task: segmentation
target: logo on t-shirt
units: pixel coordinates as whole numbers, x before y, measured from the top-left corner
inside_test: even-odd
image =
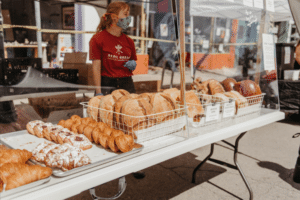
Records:
[[[122,47],[122,46],[118,44],[118,45],[114,47],[117,49],[117,52],[115,52],[119,54],[124,52],[121,51]]]

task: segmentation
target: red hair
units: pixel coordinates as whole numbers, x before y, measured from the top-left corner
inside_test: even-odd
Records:
[[[119,15],[119,14],[121,10],[130,9],[129,5],[127,3],[123,2],[113,2],[108,5],[106,13],[101,17],[100,22],[100,23],[97,28],[96,32],[99,32],[111,26],[113,21],[111,15]]]

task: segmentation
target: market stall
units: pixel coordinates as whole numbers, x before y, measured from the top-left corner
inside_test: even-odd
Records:
[[[201,77],[197,77],[192,85],[192,90],[185,91],[185,1],[180,0],[180,57],[181,89],[169,89],[159,93],[132,94],[123,90],[115,90],[110,94],[100,97],[93,97],[87,102],[82,103],[82,116],[74,115],[66,116],[55,122],[30,121],[27,125],[25,130],[0,135],[0,142],[7,147],[14,150],[0,150],[0,161],[10,165],[15,164],[8,158],[20,151],[28,156],[20,156],[20,160],[34,166],[42,166],[42,171],[48,171],[43,178],[36,178],[13,185],[13,180],[19,177],[8,174],[0,176],[1,199],[40,199],[45,198],[64,199],[89,189],[93,198],[97,199],[93,189],[97,186],[119,178],[119,190],[116,197],[120,196],[126,188],[125,175],[154,165],[206,145],[211,145],[211,152],[208,157],[195,168],[192,181],[195,182],[195,175],[200,167],[208,160],[220,162],[211,158],[213,153],[214,143],[239,135],[235,144],[225,143],[235,148],[234,155],[235,168],[239,171],[249,191],[250,199],[253,199],[253,193],[237,161],[237,154],[240,139],[244,136],[247,131],[275,122],[284,118],[284,114],[276,107],[271,107],[265,100],[268,95],[262,86],[260,80],[265,71],[275,69],[274,56],[274,44],[272,36],[268,34],[268,4],[262,5],[258,8],[240,1],[221,3],[217,1],[194,0],[191,8],[200,9],[205,17],[226,18],[234,18],[250,26],[261,26],[257,39],[253,45],[258,46],[257,57],[264,58],[264,63],[258,58],[254,80],[235,80],[229,77],[222,81]],[[238,27],[231,25],[230,34],[236,34]],[[71,84],[65,86],[60,84],[53,89],[73,87]],[[229,45],[233,46],[241,44],[233,39]],[[223,15],[225,11],[237,15],[229,16]],[[236,55],[232,50],[232,54],[236,59]],[[210,50],[207,54],[214,54]]]

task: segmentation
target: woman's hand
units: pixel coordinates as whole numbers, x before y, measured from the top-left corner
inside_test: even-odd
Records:
[[[129,70],[134,71],[136,68],[136,61],[132,60],[127,61],[124,65],[124,67],[128,68]]]

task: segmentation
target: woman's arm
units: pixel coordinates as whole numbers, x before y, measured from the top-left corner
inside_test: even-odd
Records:
[[[101,93],[101,60],[93,60],[92,63],[92,67],[93,75],[94,85],[100,87],[96,89],[96,94]]]

